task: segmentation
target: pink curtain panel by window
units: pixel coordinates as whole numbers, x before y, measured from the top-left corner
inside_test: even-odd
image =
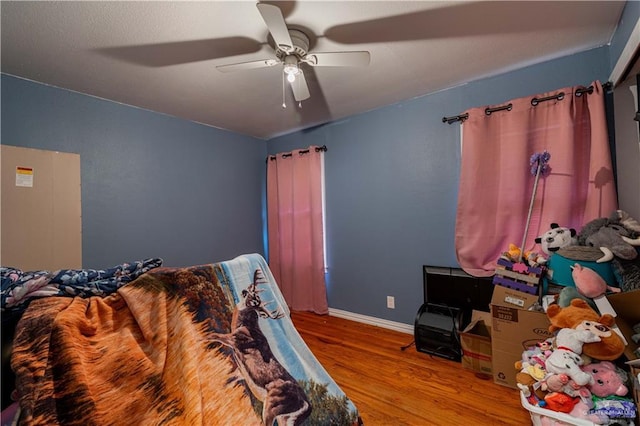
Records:
[[[324,270],[321,163],[323,154],[312,146],[305,150],[295,150],[290,153],[275,155],[276,160],[269,159],[267,169],[267,194],[269,249],[269,264],[275,278],[287,302],[292,310],[312,311],[321,314],[328,313]]]
[[[598,81],[592,83],[593,92],[576,96],[576,87],[568,87],[551,92],[509,101],[503,105],[511,104],[511,109],[497,111],[487,115],[484,107],[467,110],[469,115],[463,126],[463,143],[455,238],[456,255],[460,265],[466,272],[476,276],[489,276],[494,273],[497,257],[511,244],[521,245],[532,195],[535,177],[530,170],[530,157],[545,150],[550,153],[549,174],[539,179],[524,250],[539,250],[534,239],[548,228],[552,222],[579,230],[587,221],[608,215],[618,207],[606,126],[603,88]],[[565,93],[563,97],[540,102],[535,107],[531,99],[555,96],[561,92]]]

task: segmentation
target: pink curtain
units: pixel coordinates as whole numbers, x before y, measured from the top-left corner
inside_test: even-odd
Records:
[[[461,172],[455,235],[455,245],[458,262],[466,272],[476,276],[489,276],[494,273],[497,257],[512,243],[521,246],[533,190],[535,177],[530,170],[530,156],[547,150],[551,156],[549,161],[550,173],[539,179],[524,250],[541,251],[533,239],[549,229],[551,222],[579,230],[585,223],[595,218],[607,216],[617,208],[617,202],[606,125],[603,88],[599,82],[593,82],[593,93],[577,94],[582,87],[568,87],[552,92],[509,101],[511,108],[487,114],[485,108],[474,108],[468,111],[468,118],[463,125]],[[558,96],[562,91],[563,97],[540,101],[534,107],[532,100]]]
[[[322,149],[311,145],[308,149],[295,151],[270,157],[267,166],[267,196],[269,265],[291,310],[310,311],[321,314],[328,314],[324,268],[322,186]]]

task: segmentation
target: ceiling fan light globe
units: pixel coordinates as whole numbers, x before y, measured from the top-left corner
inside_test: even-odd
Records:
[[[294,73],[288,73],[287,76],[287,80],[290,84],[291,83],[295,82],[296,76],[296,74]]]
[[[298,66],[299,58],[294,55],[288,55],[283,59],[284,69],[285,73],[289,74],[292,73],[297,74],[298,72]]]
[[[298,73],[298,68],[296,64],[290,65],[291,64],[287,64],[285,65],[284,66],[284,70],[285,74],[294,74],[294,75]]]

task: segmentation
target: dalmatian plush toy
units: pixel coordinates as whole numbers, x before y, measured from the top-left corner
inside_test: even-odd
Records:
[[[584,372],[580,367],[584,362],[581,356],[582,352],[582,347],[584,343],[600,342],[601,338],[587,329],[562,328],[556,335],[556,343],[557,347],[547,359],[545,363],[547,373],[560,374],[564,374],[568,375],[570,379],[574,380],[577,385],[584,386],[589,384],[593,384],[594,380],[590,374]],[[583,321],[578,327],[583,327],[583,323],[588,323],[588,321]]]
[[[562,227],[555,223],[551,223],[550,229],[540,236],[535,239],[535,242],[541,246],[542,250],[545,254],[550,255],[560,249],[571,245],[575,245],[578,243],[576,230],[572,228]]]

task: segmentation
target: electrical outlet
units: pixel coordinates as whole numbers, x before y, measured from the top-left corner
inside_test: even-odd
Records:
[[[395,298],[392,296],[387,296],[387,308],[391,309],[395,309]]]

